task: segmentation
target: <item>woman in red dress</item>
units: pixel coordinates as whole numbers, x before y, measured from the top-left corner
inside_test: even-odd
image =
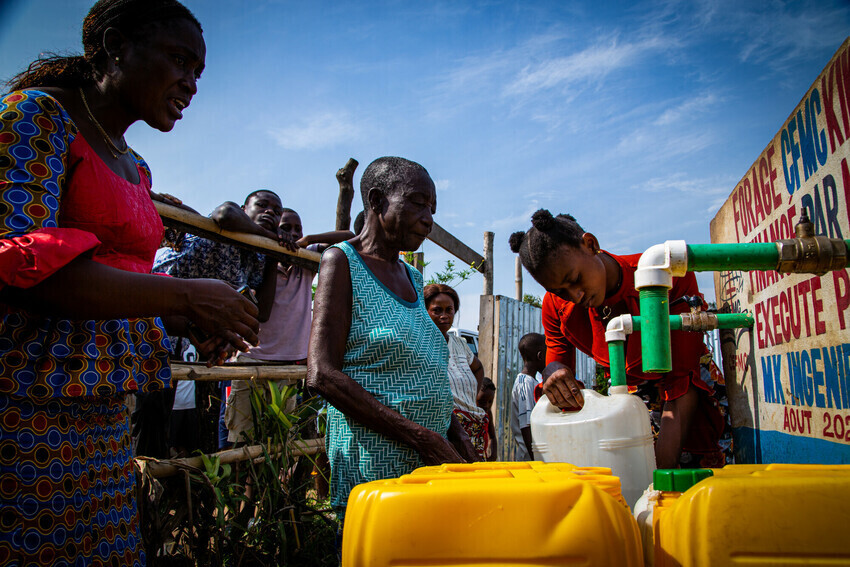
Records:
[[[167,323],[173,335],[191,322],[213,337],[199,348],[210,355],[229,345],[241,348],[256,340],[257,308],[223,282],[212,280],[178,280],[149,274],[164,229],[152,201],[150,173],[143,159],[126,145],[123,132],[138,119],[163,132],[170,131],[198,89],[196,82],[204,66],[205,48],[200,23],[176,0],[102,0],[93,6],[83,24],[84,56],[40,59],[11,81],[12,92],[0,98],[0,565],[144,565],[145,559],[140,540],[125,393],[169,387]]]

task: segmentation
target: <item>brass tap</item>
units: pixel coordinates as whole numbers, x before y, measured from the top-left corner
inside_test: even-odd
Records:
[[[718,328],[718,321],[717,316],[713,313],[693,310],[689,313],[685,313],[681,314],[682,325],[681,330],[688,331],[704,332],[709,330]]]
[[[833,239],[823,236],[815,236],[814,227],[806,212],[804,207],[799,221],[795,228],[796,238],[780,240],[776,242],[779,258],[776,270],[781,273],[811,273],[817,275],[823,275],[830,271],[844,268],[846,264],[846,248],[845,241],[841,239]]]

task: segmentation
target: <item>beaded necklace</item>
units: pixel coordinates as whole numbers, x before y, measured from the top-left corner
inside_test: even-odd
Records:
[[[127,154],[130,149],[123,136],[121,137],[124,147],[123,149],[117,147],[117,146],[94,116],[88,105],[83,89],[80,86],[79,91],[81,99],[90,119],[102,136],[107,145],[109,151],[113,158],[118,159],[120,154],[121,155]]]

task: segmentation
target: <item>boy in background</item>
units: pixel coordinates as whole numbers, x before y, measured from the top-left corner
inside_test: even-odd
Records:
[[[305,364],[312,318],[312,284],[315,274],[312,270],[280,261],[277,266],[273,300],[268,320],[261,324],[258,336],[260,342],[247,353],[238,353],[237,362],[262,362],[272,364]],[[298,247],[321,253],[328,246],[353,237],[351,231],[333,231],[320,234],[304,236],[300,216],[293,209],[283,208],[278,227],[278,239],[282,245],[294,250]],[[243,442],[243,432],[253,428],[250,393],[253,383],[249,381],[233,382],[226,404],[225,417],[229,442]],[[291,399],[285,411],[290,414],[294,408],[295,400]]]
[[[515,443],[515,461],[528,461],[533,460],[532,439],[530,424],[531,413],[535,405],[534,390],[539,381],[536,377],[545,368],[546,348],[544,335],[537,333],[530,333],[523,336],[519,341],[518,349],[523,360],[523,368],[516,378],[511,394],[511,408],[510,421],[511,429]]]

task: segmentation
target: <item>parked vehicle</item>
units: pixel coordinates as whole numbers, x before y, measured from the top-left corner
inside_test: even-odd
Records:
[[[473,331],[465,329],[459,329],[453,327],[448,332],[462,338],[467,342],[470,349],[477,357],[478,354],[478,339],[479,335],[477,331]]]

